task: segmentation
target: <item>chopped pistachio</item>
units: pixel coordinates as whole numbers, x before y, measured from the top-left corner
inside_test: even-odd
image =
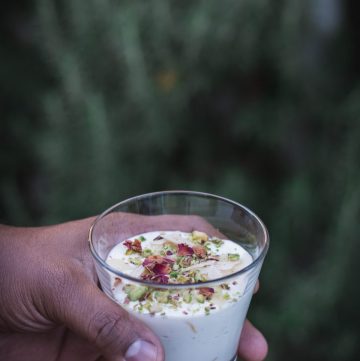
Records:
[[[172,273],[171,271],[169,275],[171,276],[169,277],[176,278],[178,277],[178,272],[173,271]]]
[[[133,287],[134,287],[136,286],[129,284],[125,284],[127,285],[124,285],[123,289],[126,294],[128,294]]]
[[[130,257],[129,259],[130,263],[131,263],[138,266],[142,264],[142,259],[138,257]]]
[[[169,299],[169,291],[155,291],[154,294],[154,298],[160,303],[168,303]]]
[[[163,250],[166,251],[170,251],[174,253],[178,250],[177,244],[176,244],[170,241],[166,241],[163,246]]]
[[[208,239],[208,235],[206,233],[198,231],[193,231],[191,235],[192,239],[193,242],[203,244],[201,243],[205,243]]]
[[[148,290],[148,288],[144,286],[126,285],[124,288],[125,293],[126,293],[131,301],[136,301],[142,298]]]
[[[178,275],[177,279],[178,283],[186,283],[188,282],[188,278],[186,276],[182,275]]]
[[[150,310],[152,303],[148,301],[143,305],[144,308],[150,312]]]
[[[223,296],[224,300],[229,300],[230,299],[230,295],[227,293],[226,292]]]
[[[138,251],[131,249],[126,252],[128,256],[125,263],[139,266],[144,265],[144,270],[140,278],[157,281],[161,277],[166,277],[166,282],[162,280],[158,283],[189,284],[185,290],[173,289],[167,290],[155,286],[151,288],[124,282],[121,286],[125,295],[124,304],[132,303],[128,306],[138,312],[161,315],[165,314],[164,310],[180,310],[184,314],[194,314],[201,311],[204,315],[209,315],[211,311],[217,308],[213,302],[217,302],[221,305],[225,302],[235,302],[236,298],[241,296],[238,291],[234,296],[234,290],[229,286],[237,283],[224,283],[213,288],[211,294],[199,290],[210,289],[204,286],[198,290],[190,287],[192,283],[208,281],[211,262],[216,261],[237,261],[242,258],[235,248],[228,250],[234,253],[221,252],[220,248],[226,241],[210,236],[203,232],[195,231],[181,236],[181,247],[186,246],[194,252],[180,252],[178,244],[163,237],[156,237],[159,241],[152,250],[152,246],[144,247]],[[135,241],[139,244],[147,240],[144,236],[138,236]],[[166,274],[161,273],[166,269]]]
[[[196,294],[196,301],[200,303],[204,303],[205,302],[205,298],[202,294],[198,294],[197,296]]]
[[[228,260],[231,261],[236,261],[240,259],[240,255],[236,253],[233,254],[229,253],[228,256]]]
[[[221,247],[219,246],[223,245],[224,241],[220,239],[216,238],[212,238],[210,241],[217,247]]]
[[[145,257],[152,255],[152,250],[150,249],[144,249],[142,252],[142,256]]]
[[[183,297],[184,302],[189,303],[192,301],[192,296],[190,291],[188,290],[186,290],[185,292],[184,290]]]
[[[194,279],[196,282],[203,281],[202,275],[199,270],[196,270],[195,274],[194,275]]]

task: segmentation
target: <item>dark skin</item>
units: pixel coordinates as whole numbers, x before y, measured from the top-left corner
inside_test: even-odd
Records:
[[[102,293],[98,286],[98,281],[92,257],[88,247],[88,231],[95,218],[89,218],[48,227],[28,228],[0,226],[0,353],[3,358],[10,361],[71,361],[76,360],[141,361],[164,361],[164,353],[160,342],[153,332],[144,324],[133,317]],[[184,223],[190,228],[212,233],[214,229],[200,217],[168,216],[147,217],[122,213],[119,217],[124,230],[124,237],[128,233],[138,234],[148,231],[156,225],[157,229],[184,229]],[[263,336],[250,322],[246,320],[239,343],[238,354],[245,361],[262,361],[267,355],[267,343]],[[152,351],[129,357],[126,353],[129,346],[138,340],[143,340]]]

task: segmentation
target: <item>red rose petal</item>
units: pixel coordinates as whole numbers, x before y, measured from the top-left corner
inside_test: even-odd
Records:
[[[133,241],[127,240],[123,242],[123,246],[124,244],[128,249],[138,253],[141,253],[142,251],[141,241],[137,239],[136,239]]]
[[[129,240],[127,240],[123,242],[123,246],[124,245],[129,249],[131,249],[132,242]]]
[[[141,241],[139,239],[135,239],[132,246],[132,250],[134,250],[136,252],[142,252],[142,250]]]
[[[158,283],[168,283],[168,281],[169,277],[167,275],[159,274],[160,275],[155,275],[151,277],[151,280]]]
[[[171,267],[167,264],[155,264],[153,268],[151,270],[155,275],[164,274],[169,274],[171,270]]]
[[[215,289],[208,287],[203,287],[198,289],[200,294],[207,298],[207,299],[211,298],[212,294],[213,296],[214,290]]]
[[[194,246],[193,249],[194,252],[197,257],[201,258],[205,258],[207,255],[207,251],[205,247],[201,246]]]
[[[150,256],[149,256],[144,260],[142,264],[144,267],[147,266],[154,264],[167,264],[174,263],[174,261],[173,260],[169,258],[156,255],[152,255]]]
[[[178,256],[183,256],[192,255],[194,252],[193,248],[183,243],[179,243],[181,244],[178,244],[178,248],[177,253]]]

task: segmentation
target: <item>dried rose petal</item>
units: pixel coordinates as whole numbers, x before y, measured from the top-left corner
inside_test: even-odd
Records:
[[[147,257],[146,258],[143,262],[142,265],[145,266],[153,264],[157,264],[157,263],[161,264],[164,263],[164,257],[157,255],[151,255]]]
[[[139,239],[135,239],[132,246],[132,250],[136,252],[142,252],[142,250],[141,241]]]
[[[132,241],[128,240],[127,240],[123,242],[123,246],[124,245],[129,249],[131,249]]]
[[[140,274],[141,279],[146,280],[150,280],[153,275],[148,270],[144,270],[144,272],[142,272],[141,276]]]
[[[135,239],[134,241],[127,240],[123,242],[123,246],[124,244],[128,249],[133,251],[136,252],[141,253],[142,251],[141,241],[139,239]]]
[[[171,271],[171,266],[170,268],[169,264],[155,264],[151,269],[152,272],[157,275],[162,274],[169,274]]]
[[[194,252],[193,248],[183,243],[179,243],[181,244],[178,244],[178,248],[177,253],[178,256],[185,256],[192,255]]]
[[[142,264],[144,267],[153,264],[169,264],[174,262],[173,260],[169,258],[156,255],[150,255],[144,260]]]
[[[185,256],[179,261],[179,265],[182,267],[189,267],[191,264],[192,260],[192,256]]]
[[[194,246],[193,249],[194,252],[197,257],[201,258],[205,258],[207,255],[207,251],[205,247],[201,246]]]
[[[210,299],[214,293],[214,289],[209,287],[203,287],[198,289],[200,294],[203,295],[206,299]]]
[[[171,272],[171,268],[170,264],[175,262],[168,258],[160,256],[155,255],[155,256],[151,255],[146,258],[143,262],[144,270],[141,276],[142,279],[147,279],[152,280],[156,282],[163,283],[168,283],[168,276],[164,277],[159,276],[165,276]]]
[[[168,276],[163,274],[158,274],[160,275],[155,275],[151,277],[151,280],[155,282],[162,283],[168,283],[169,276],[168,278]]]

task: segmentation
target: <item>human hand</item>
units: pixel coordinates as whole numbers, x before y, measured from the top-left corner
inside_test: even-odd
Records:
[[[101,292],[97,286],[97,277],[88,247],[87,236],[93,218],[48,227],[30,228],[0,227],[0,354],[9,361],[28,361],[49,360],[70,361],[81,359],[89,361],[98,360],[123,361],[125,356],[126,361],[164,361],[164,354],[160,342],[148,327],[130,315]],[[239,345],[239,356],[248,361],[262,360],[266,356],[267,348],[265,338],[246,320]],[[147,222],[159,222],[159,230],[162,223],[167,225],[172,224],[176,228],[182,217],[170,218],[175,216],[146,217],[146,222],[143,216],[123,214],[125,224],[138,229],[138,233],[146,232]],[[206,231],[209,226],[203,219],[194,217],[192,227],[201,230]],[[130,358],[126,356],[129,349],[135,350],[139,345],[146,346],[139,349],[139,354]]]

